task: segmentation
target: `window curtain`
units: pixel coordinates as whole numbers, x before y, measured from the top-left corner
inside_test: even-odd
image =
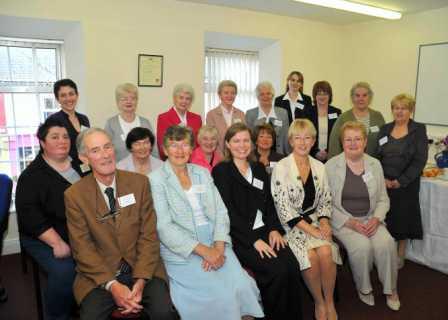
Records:
[[[225,80],[231,80],[235,81],[238,87],[238,93],[235,101],[234,106],[244,111],[256,107],[258,103],[255,94],[255,88],[259,81],[259,60],[257,52],[240,51],[220,49],[215,49],[207,48],[205,52],[205,88],[204,92],[205,114],[210,110],[221,104],[217,92],[220,81]]]

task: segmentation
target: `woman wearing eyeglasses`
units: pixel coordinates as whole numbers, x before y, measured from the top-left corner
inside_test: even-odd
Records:
[[[367,131],[365,125],[357,121],[348,121],[342,125],[340,133],[343,152],[328,161],[326,167],[332,196],[333,210],[331,222],[334,236],[339,239],[347,251],[353,276],[360,300],[371,307],[375,304],[372,285],[370,279],[370,271],[375,263],[379,279],[383,286],[383,292],[386,296],[387,307],[395,311],[399,310],[400,303],[397,291],[397,254],[395,242],[385,226],[384,221],[390,206],[382,167],[379,161],[364,152],[367,142]]]
[[[124,83],[119,85],[118,85],[115,91],[115,97],[119,112],[120,113],[108,119],[104,128],[109,134],[112,140],[114,146],[117,162],[118,162],[127,157],[130,153],[126,146],[126,137],[131,130],[136,127],[143,127],[148,129],[154,134],[154,130],[149,120],[136,114],[138,99],[138,89],[134,84],[128,83]],[[152,154],[154,157],[159,158],[157,148],[152,148]]]
[[[229,233],[230,226],[226,208],[207,169],[188,163],[193,148],[194,138],[191,129],[183,126],[172,126],[167,129],[163,138],[163,150],[167,159],[161,168],[150,174],[151,187],[157,218],[157,228],[161,244],[161,255],[164,261],[170,281],[170,291],[172,300],[182,319],[207,320],[211,318],[215,320],[238,320],[242,318],[263,317],[263,311],[258,301],[259,291],[254,281],[242,268],[232,249]]]

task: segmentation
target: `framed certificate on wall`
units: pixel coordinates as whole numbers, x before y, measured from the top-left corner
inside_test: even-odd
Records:
[[[138,54],[138,87],[163,87],[163,56],[159,55]]]

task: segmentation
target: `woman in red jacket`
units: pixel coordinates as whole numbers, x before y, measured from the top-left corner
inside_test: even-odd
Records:
[[[163,151],[163,137],[167,128],[168,128],[174,125],[183,125],[189,127],[193,130],[195,144],[197,141],[197,135],[199,130],[202,125],[202,120],[200,115],[189,111],[190,108],[194,99],[194,90],[191,85],[184,83],[176,85],[173,91],[173,106],[166,112],[159,115],[157,121],[157,143],[159,150],[160,158],[165,161],[166,157]]]

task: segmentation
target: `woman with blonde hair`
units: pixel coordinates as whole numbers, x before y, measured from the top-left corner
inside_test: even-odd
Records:
[[[235,107],[234,104],[237,94],[237,84],[231,80],[222,80],[218,86],[218,95],[220,99],[220,105],[208,112],[206,118],[206,124],[215,127],[218,131],[218,150],[223,154],[225,148],[224,143],[224,137],[227,130],[233,123],[241,122],[245,123],[245,116],[243,111]]]
[[[384,220],[389,209],[389,202],[382,168],[380,162],[364,152],[367,142],[367,131],[365,126],[357,121],[346,121],[340,131],[341,142],[343,146],[343,152],[329,160],[326,164],[328,179],[332,195],[332,209],[333,213],[331,221],[334,235],[343,245],[347,251],[354,280],[360,300],[371,307],[375,304],[372,285],[370,279],[370,273],[375,263],[379,279],[383,286],[383,292],[386,296],[386,303],[389,308],[395,311],[400,309],[400,302],[397,291],[397,255],[395,242],[384,224]]]
[[[419,199],[420,175],[427,161],[428,153],[428,141],[425,125],[414,121],[410,118],[415,108],[415,101],[413,97],[407,94],[399,94],[391,100],[391,109],[394,120],[384,125],[378,134],[376,156],[380,161],[384,171],[386,186],[390,200],[390,209],[387,215],[386,224],[389,231],[398,243],[398,268],[403,267],[407,239],[422,239],[423,234]]]
[[[293,152],[287,157],[278,162],[273,171],[271,179],[271,190],[278,216],[286,232],[285,238],[300,265],[302,276],[313,297],[315,304],[315,318],[319,320],[334,320],[338,318],[334,303],[333,297],[336,275],[336,263],[340,263],[340,258],[337,246],[332,241],[332,230],[330,224],[332,210],[331,205],[331,195],[327,180],[325,166],[319,161],[310,156],[310,151],[315,141],[316,131],[312,123],[307,119],[295,119],[288,130],[288,136]]]
[[[218,130],[214,127],[207,125],[200,127],[198,134],[198,145],[193,151],[191,155],[190,162],[201,166],[211,171],[216,164],[220,162],[222,157],[220,153],[217,149],[218,143]]]

